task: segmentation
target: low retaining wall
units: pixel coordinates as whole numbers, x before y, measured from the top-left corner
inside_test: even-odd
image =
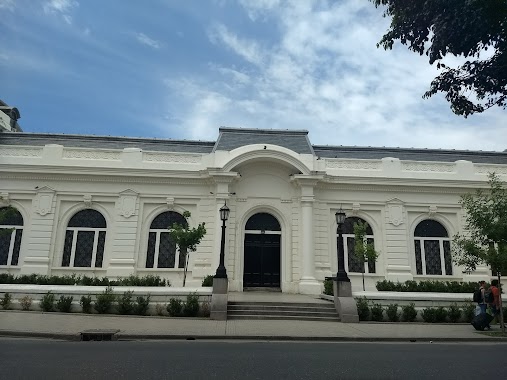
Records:
[[[371,291],[358,291],[353,293],[353,298],[360,298],[364,297],[371,302],[385,306],[392,304],[397,304],[400,306],[407,305],[411,303],[415,303],[415,308],[419,310],[430,307],[440,307],[438,306],[449,307],[453,302],[461,306],[467,302],[472,302],[472,294],[466,293],[445,293],[423,292],[393,292]],[[333,296],[326,295],[322,294],[321,298],[333,301]]]
[[[40,311],[39,302],[46,293],[50,291],[54,294],[57,301],[61,295],[70,296],[74,297],[72,304],[71,312],[83,312],[79,302],[82,296],[90,295],[93,303],[98,294],[102,294],[107,287],[103,286],[54,285],[13,284],[0,284],[0,298],[5,293],[9,293],[12,297],[10,309],[17,310],[21,310],[20,299],[28,294],[32,299],[32,304],[30,310],[35,310]],[[171,298],[177,298],[185,301],[187,296],[194,293],[199,297],[199,303],[211,303],[212,287],[143,287],[117,286],[112,288],[114,296],[121,296],[124,292],[133,291],[133,302],[137,296],[145,296],[150,295],[150,303],[148,314],[156,315],[155,304],[163,304],[164,308]]]

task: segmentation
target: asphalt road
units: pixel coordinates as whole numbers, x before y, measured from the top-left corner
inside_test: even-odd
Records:
[[[504,378],[507,373],[507,344],[470,343],[441,344],[433,343],[333,343],[301,342],[187,341],[73,342],[0,338],[0,378],[5,379],[206,379],[214,378],[233,379],[462,379]]]

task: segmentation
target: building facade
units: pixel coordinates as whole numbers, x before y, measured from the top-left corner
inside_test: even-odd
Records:
[[[173,286],[181,286],[185,261],[171,240],[167,228],[175,222],[186,223],[183,212],[190,211],[188,222],[192,227],[204,221],[207,232],[196,252],[189,254],[187,285],[198,286],[206,275],[214,274],[219,262],[222,225],[218,211],[226,202],[231,211],[226,226],[225,258],[230,290],[239,291],[251,288],[274,288],[289,293],[317,294],[321,292],[323,279],[337,271],[337,227],[334,214],[340,207],[348,214],[343,231],[346,268],[355,290],[361,290],[363,270],[367,290],[374,290],[376,281],[385,279],[397,281],[429,279],[473,281],[491,276],[487,268],[482,267],[472,274],[465,274],[451,260],[452,236],[463,229],[465,216],[459,203],[460,195],[487,187],[487,173],[494,172],[507,181],[507,153],[445,150],[326,146],[311,145],[307,131],[220,128],[218,140],[211,142],[23,133],[0,133],[0,207],[11,206],[17,210],[0,227],[13,229],[11,233],[0,236],[0,273],[63,275],[71,273],[112,277],[155,274],[170,280]],[[377,261],[362,265],[353,254],[353,224],[358,221],[368,222],[367,238],[379,253]]]

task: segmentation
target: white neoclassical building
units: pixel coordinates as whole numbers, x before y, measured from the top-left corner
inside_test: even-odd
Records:
[[[13,228],[12,233],[0,236],[0,273],[64,275],[71,273],[111,277],[154,274],[169,279],[174,286],[181,286],[184,261],[170,239],[166,228],[176,221],[184,222],[182,212],[191,211],[190,225],[205,222],[207,233],[195,253],[190,254],[188,285],[199,285],[206,275],[214,274],[219,262],[221,223],[218,211],[226,201],[231,210],[226,230],[225,261],[231,290],[265,287],[279,289],[283,292],[314,294],[321,292],[323,279],[337,271],[337,227],[334,214],[342,206],[348,217],[344,227],[345,266],[355,290],[362,289],[361,266],[353,256],[353,223],[361,219],[369,224],[368,236],[380,254],[376,263],[365,264],[366,289],[374,290],[376,281],[383,279],[403,281],[413,279],[475,280],[490,276],[486,267],[466,276],[451,260],[452,236],[463,229],[464,215],[459,203],[460,194],[487,187],[487,173],[494,172],[507,181],[507,152],[498,152],[330,146],[317,146],[310,143],[307,131],[220,128],[218,139],[210,142],[94,136],[0,132],[0,207],[9,205],[18,210],[0,228]]]

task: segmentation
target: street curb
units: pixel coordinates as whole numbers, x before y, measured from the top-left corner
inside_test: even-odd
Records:
[[[117,340],[125,341],[142,340],[187,340],[191,341],[195,340],[208,341],[226,340],[265,341],[297,341],[330,342],[430,342],[465,342],[469,343],[478,342],[503,343],[507,343],[507,338],[501,337],[456,338],[436,337],[402,337],[344,337],[288,336],[258,335],[254,336],[246,335],[236,335],[232,336],[222,335],[182,335],[138,334],[125,334],[117,333]],[[12,331],[0,330],[0,337],[12,337],[41,338],[72,341],[80,341],[80,333],[75,334],[22,331]]]
[[[60,340],[76,341],[80,341],[80,334],[58,333],[41,332],[23,331],[14,331],[0,330],[0,337],[17,337],[38,338],[42,338]]]

